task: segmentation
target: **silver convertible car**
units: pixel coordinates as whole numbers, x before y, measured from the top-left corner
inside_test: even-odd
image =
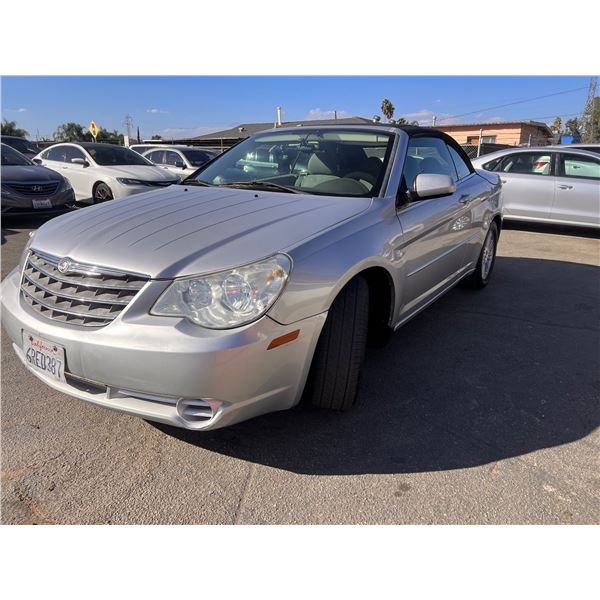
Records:
[[[76,211],[46,223],[30,238],[19,264],[2,283],[2,318],[14,349],[26,368],[49,386],[82,400],[151,420],[195,430],[213,429],[272,411],[291,408],[303,397],[320,407],[344,410],[354,404],[367,341],[380,342],[460,281],[479,289],[490,281],[501,224],[500,183],[497,174],[475,171],[462,149],[446,134],[425,128],[369,125],[279,128],[252,136],[207,164],[178,186]]]

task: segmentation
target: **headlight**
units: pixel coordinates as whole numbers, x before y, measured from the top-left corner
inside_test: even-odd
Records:
[[[204,276],[175,280],[159,298],[153,307],[151,313],[156,315],[185,317],[194,323],[210,329],[226,329],[240,326],[255,320],[264,314],[272,306],[283,290],[291,269],[291,261],[286,255],[278,254],[270,258],[230,270]]]
[[[68,179],[67,178],[63,178],[63,181],[60,188],[60,191],[66,191],[72,189],[72,187]]]
[[[19,262],[19,271],[23,272],[22,271],[25,264],[25,261],[28,255],[30,247],[33,241],[35,235],[35,231],[29,231],[29,238],[21,254]]]
[[[138,179],[122,178],[116,178],[118,182],[124,185],[145,185],[145,182],[142,181]]]

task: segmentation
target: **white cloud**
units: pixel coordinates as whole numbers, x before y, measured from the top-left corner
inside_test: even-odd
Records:
[[[21,113],[26,112],[27,112],[28,109],[24,107],[21,107],[17,109],[17,112]]]
[[[335,117],[335,113],[337,113],[337,118],[347,118],[351,116],[347,111],[343,110],[323,110],[320,108],[315,108],[310,110],[309,111],[306,120],[317,120],[332,119]]]
[[[169,111],[156,108],[149,108],[145,111],[148,113],[157,114],[168,114]]]
[[[21,107],[19,108],[8,108],[2,109],[6,112],[14,112],[23,113],[28,111],[29,110],[25,107]]]

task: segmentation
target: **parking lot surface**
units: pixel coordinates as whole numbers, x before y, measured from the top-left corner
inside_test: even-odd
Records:
[[[456,288],[402,328],[387,347],[368,351],[359,403],[350,413],[330,413],[302,406],[213,432],[191,433],[101,409],[49,389],[22,367],[6,335],[2,337],[1,459],[2,463],[1,516],[2,523],[204,523],[219,524],[242,523],[598,523],[600,519],[600,241],[596,234],[573,230],[512,225],[502,233],[493,280],[481,293]],[[43,218],[4,219],[2,231],[2,278],[16,265],[29,231],[44,222]]]

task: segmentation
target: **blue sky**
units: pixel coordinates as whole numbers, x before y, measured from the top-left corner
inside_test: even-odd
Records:
[[[498,77],[385,76],[367,77],[299,77],[254,76],[120,77],[33,77],[2,77],[2,117],[15,121],[32,136],[50,137],[59,124],[70,120],[86,125],[94,119],[101,127],[123,131],[124,116],[129,113],[145,138],[159,132],[164,138],[197,135],[247,122],[275,121],[277,106],[283,106],[283,120],[332,117],[334,108],[340,117],[357,115],[368,117],[378,114],[382,98],[389,97],[397,109],[395,115],[430,123],[432,114],[438,115],[438,123],[536,119],[549,122],[557,115],[564,115],[563,121],[583,110],[590,77]],[[579,90],[504,107],[491,107],[575,89]],[[463,117],[455,116],[473,112]]]

